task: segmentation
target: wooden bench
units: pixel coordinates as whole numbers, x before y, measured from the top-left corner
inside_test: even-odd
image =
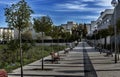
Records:
[[[69,50],[71,49],[68,48],[64,50],[64,54],[70,53],[69,52]]]
[[[60,56],[57,54],[54,53],[56,52],[51,52],[50,54],[52,59],[52,63],[53,63],[57,62],[57,64],[59,59],[60,61]]]

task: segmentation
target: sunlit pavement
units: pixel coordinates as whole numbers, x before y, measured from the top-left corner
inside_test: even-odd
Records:
[[[100,54],[100,53],[94,50],[94,47],[90,47],[86,42],[80,42],[74,49],[67,54],[63,54],[64,51],[60,51],[61,60],[56,64],[52,64],[51,62],[44,61],[44,66],[45,70],[41,70],[41,61],[39,60],[28,65],[24,66],[24,77],[120,77],[120,62],[119,62],[116,64],[114,64],[114,58],[112,57],[104,57],[105,53]],[[19,68],[15,70],[14,69],[13,73],[9,73],[9,77],[20,77],[20,70]],[[51,57],[49,56],[44,59],[51,59]]]

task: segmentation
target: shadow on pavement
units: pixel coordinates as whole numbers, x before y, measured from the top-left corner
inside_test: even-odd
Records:
[[[84,62],[84,69],[85,77],[98,77],[92,63],[90,59],[86,49],[84,48],[85,46],[84,42],[83,44],[83,50]]]

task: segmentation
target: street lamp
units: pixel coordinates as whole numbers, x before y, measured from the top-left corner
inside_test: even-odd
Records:
[[[114,8],[114,17],[113,15],[114,19],[113,17],[114,21],[113,19],[114,23],[113,21],[114,25],[113,23],[114,27],[114,29],[115,37],[114,35],[115,39],[115,63],[117,63],[117,52],[116,48],[117,50],[116,39],[116,11],[117,1],[116,0],[112,0],[111,3],[111,4]]]
[[[97,42],[96,42],[97,27],[95,26],[94,34],[95,36],[94,36],[94,46],[96,46],[96,44]],[[96,48],[96,47],[95,47]]]

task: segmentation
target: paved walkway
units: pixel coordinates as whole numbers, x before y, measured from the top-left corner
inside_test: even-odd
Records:
[[[77,46],[71,51],[67,54],[63,54],[64,51],[60,51],[61,60],[56,64],[52,64],[51,62],[47,61],[44,62],[44,69],[46,70],[41,70],[41,60],[39,60],[28,65],[24,66],[24,77],[120,77],[120,62],[119,62],[116,64],[114,64],[114,58],[112,57],[104,57],[105,54],[101,54],[98,52],[94,50],[95,49],[91,47],[85,42],[80,42],[78,46]],[[12,73],[9,73],[9,77],[20,77],[20,68],[19,68],[15,70],[14,69]],[[43,59],[47,60],[52,58],[49,56]]]

